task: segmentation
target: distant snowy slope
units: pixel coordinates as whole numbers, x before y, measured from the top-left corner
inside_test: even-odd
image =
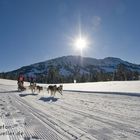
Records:
[[[73,75],[78,71],[81,74],[85,73],[89,73],[92,71],[99,71],[97,72],[103,71],[107,73],[108,72],[114,72],[117,68],[119,64],[123,64],[124,67],[132,71],[136,71],[140,72],[140,65],[133,64],[122,60],[118,58],[109,57],[102,59],[98,59],[86,57],[76,56],[65,56],[61,57],[38,63],[33,64],[28,66],[25,66],[13,71],[5,73],[6,74],[11,74],[11,73],[16,75],[21,72],[28,76],[33,75],[46,75],[50,69],[50,68],[54,67],[58,70],[60,75],[64,76]]]

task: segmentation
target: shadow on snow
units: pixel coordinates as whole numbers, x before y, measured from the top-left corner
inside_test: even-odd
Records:
[[[60,98],[50,97],[42,97],[38,100],[41,100],[45,102],[51,102],[49,101],[55,102]]]
[[[29,93],[30,94],[25,93],[27,94],[19,94],[20,97],[23,97],[31,95],[35,96],[39,94]]]

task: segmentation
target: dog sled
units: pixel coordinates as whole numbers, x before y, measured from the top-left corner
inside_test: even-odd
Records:
[[[17,85],[18,83],[18,91],[23,91],[27,89],[24,87],[22,82],[18,82]]]

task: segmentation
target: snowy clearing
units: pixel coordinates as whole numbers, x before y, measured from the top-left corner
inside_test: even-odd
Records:
[[[64,84],[63,97],[58,92],[55,97],[50,97],[46,90],[45,90],[40,93],[33,93],[29,90],[22,92],[17,92],[17,83],[16,81],[0,79],[0,140],[4,140],[8,139],[12,140],[25,139],[33,139],[56,140],[120,140],[140,140],[140,81],[112,82],[99,82],[95,83],[73,84]],[[27,82],[25,85],[29,85]],[[45,84],[42,86],[46,86]]]

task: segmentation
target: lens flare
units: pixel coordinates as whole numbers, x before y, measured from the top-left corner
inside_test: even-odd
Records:
[[[86,48],[87,46],[87,40],[83,38],[79,37],[81,38],[77,38],[75,41],[75,44],[76,48],[81,50],[82,49]]]

